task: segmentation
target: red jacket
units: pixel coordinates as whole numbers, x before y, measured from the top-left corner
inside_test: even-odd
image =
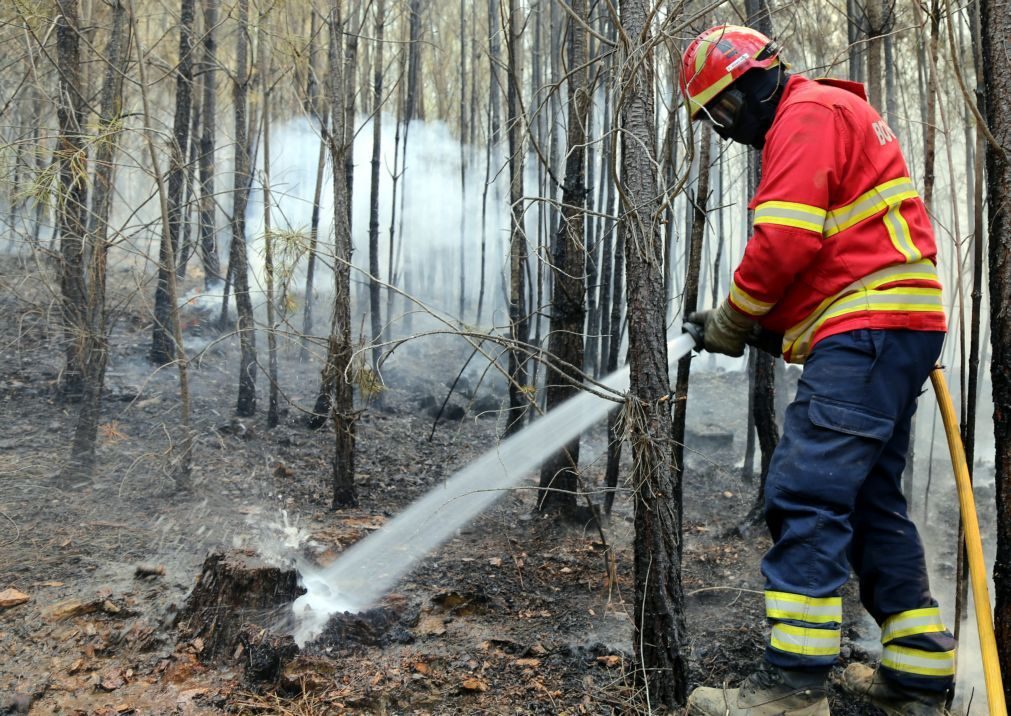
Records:
[[[750,206],[754,211],[754,232],[734,277],[729,300],[737,310],[757,320],[764,328],[784,334],[783,355],[789,362],[803,363],[819,339],[860,328],[945,331],[946,323],[936,265],[936,244],[925,208],[914,187],[894,134],[867,101],[861,84],[838,80],[812,80],[793,75],[788,81],[764,147],[762,179]]]

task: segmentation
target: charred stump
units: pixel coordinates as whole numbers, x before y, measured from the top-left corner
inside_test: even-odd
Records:
[[[282,622],[286,607],[305,591],[298,585],[296,572],[267,564],[253,553],[245,550],[208,555],[194,587],[175,621],[180,638],[200,644],[197,650],[201,661],[218,663],[245,657],[248,675],[255,680],[272,680],[286,661],[294,657],[298,650],[291,637],[272,633],[271,627]]]

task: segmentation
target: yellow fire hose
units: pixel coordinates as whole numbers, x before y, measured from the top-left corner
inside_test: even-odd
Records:
[[[941,368],[936,366],[931,373],[931,380],[938,402],[952,459],[965,535],[965,542],[986,686],[990,716],[1007,716],[1003,685],[999,664],[979,526],[966,458],[952,401]]]

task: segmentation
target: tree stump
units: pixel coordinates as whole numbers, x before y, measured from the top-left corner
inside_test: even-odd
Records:
[[[284,622],[286,607],[305,591],[297,584],[297,572],[269,565],[250,551],[232,551],[222,554],[218,552],[207,557],[196,583],[175,621],[181,639],[195,641],[200,659],[205,662],[220,662],[230,660],[237,654],[258,655],[256,661],[261,661],[263,645],[269,643],[275,651],[293,652],[286,658],[291,658],[297,650],[291,637],[271,634],[271,627]]]

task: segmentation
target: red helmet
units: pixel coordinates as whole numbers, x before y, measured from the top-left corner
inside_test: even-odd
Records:
[[[752,68],[769,68],[780,64],[779,56],[781,46],[761,33],[748,27],[729,25],[720,25],[703,32],[688,46],[682,57],[681,88],[692,118],[716,96]]]

